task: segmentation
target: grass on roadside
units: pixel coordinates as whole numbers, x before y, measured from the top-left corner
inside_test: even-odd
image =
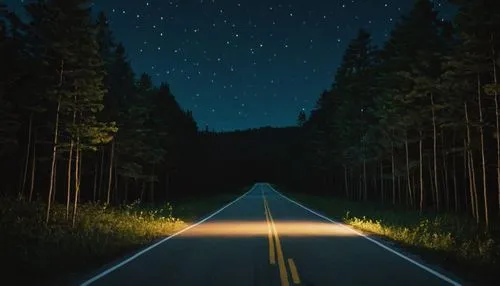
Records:
[[[44,221],[45,203],[27,203],[4,198],[0,199],[0,256],[6,264],[4,279],[10,278],[18,285],[63,285],[89,272],[134,250],[149,244],[158,239],[177,232],[195,220],[209,213],[235,198],[237,194],[226,194],[205,199],[185,200],[174,205],[168,204],[160,206],[148,207],[135,203],[120,207],[108,207],[96,204],[79,204],[77,224],[75,228],[71,228],[71,221],[66,220],[65,205],[54,204],[50,224],[46,227]]]
[[[354,202],[340,199],[294,193],[290,197],[328,216],[362,231],[389,239],[397,243],[404,248],[422,255],[422,257],[440,265],[456,273],[460,273],[466,280],[478,282],[488,282],[488,276],[500,269],[500,227],[497,222],[487,233],[469,217],[453,214],[434,214],[430,213],[421,215],[416,211],[412,211],[400,209],[378,203],[366,202]]]

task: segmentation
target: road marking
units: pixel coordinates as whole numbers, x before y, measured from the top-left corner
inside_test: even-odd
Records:
[[[308,208],[297,202],[287,197],[276,190],[269,184],[267,182],[267,186],[282,197],[302,208],[328,221],[338,225],[347,229],[361,236],[382,248],[394,254],[407,261],[424,270],[445,281],[453,285],[458,286],[462,285],[458,282],[422,264],[393,249],[383,244],[382,243],[371,238],[362,233],[351,228],[342,223],[333,220]]]
[[[112,272],[130,262],[134,260],[143,254],[147,252],[161,244],[183,233],[184,232],[201,224],[213,217],[225,209],[243,198],[247,195],[254,190],[257,185],[256,183],[251,189],[242,195],[231,202],[227,204],[210,215],[196,223],[185,228],[173,234],[150,246],[138,252],[132,256],[113,266],[105,270],[80,284],[80,286],[87,286]]]
[[[288,261],[291,274],[294,284],[299,284],[301,283],[300,278],[298,273],[297,268],[295,264],[293,259],[291,258],[289,258]]]
[[[270,219],[274,234],[276,247],[276,250],[278,258],[278,263],[281,282],[281,286],[289,286],[288,276],[285,262],[281,245],[279,237],[276,228],[266,197],[263,194],[264,203]]]
[[[269,252],[269,260],[271,265],[275,265],[276,263],[275,255],[275,251],[273,239],[272,228],[269,216],[267,207],[265,203],[264,204],[265,214],[268,227],[268,232]],[[264,199],[264,197],[263,192],[262,190],[262,195]]]

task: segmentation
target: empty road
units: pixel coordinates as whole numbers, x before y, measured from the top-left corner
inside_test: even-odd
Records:
[[[336,223],[283,196],[272,188],[269,184],[260,183],[253,186],[251,190],[204,220],[131,256],[118,264],[100,270],[86,278],[80,285],[179,285],[183,286],[198,285],[235,285],[239,286],[250,285],[329,285],[460,285],[459,281],[401,253],[371,238],[362,235],[341,224]]]

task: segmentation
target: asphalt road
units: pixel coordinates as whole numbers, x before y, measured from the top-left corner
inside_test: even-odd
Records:
[[[145,249],[114,265],[100,270],[86,278],[80,285],[185,285],[235,285],[239,286],[250,285],[392,285],[461,285],[457,280],[439,270],[389,247],[374,239],[363,235],[341,224],[336,223],[283,196],[266,183],[255,184],[249,192],[200,222]]]

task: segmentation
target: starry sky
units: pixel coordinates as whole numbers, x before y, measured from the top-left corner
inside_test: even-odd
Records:
[[[271,126],[277,127],[295,125],[298,113],[303,110],[309,113],[313,108],[322,91],[330,87],[336,70],[349,42],[362,27],[372,33],[375,45],[382,45],[401,15],[407,13],[413,4],[413,0],[188,0],[100,0],[93,3],[94,12],[104,11],[108,15],[115,39],[124,44],[135,73],[148,72],[156,84],[168,83],[182,108],[192,110],[200,130],[208,126],[210,130],[223,131]],[[449,18],[452,10],[443,1],[434,1],[441,17]],[[29,0],[4,0],[15,12],[22,13],[21,4]]]

